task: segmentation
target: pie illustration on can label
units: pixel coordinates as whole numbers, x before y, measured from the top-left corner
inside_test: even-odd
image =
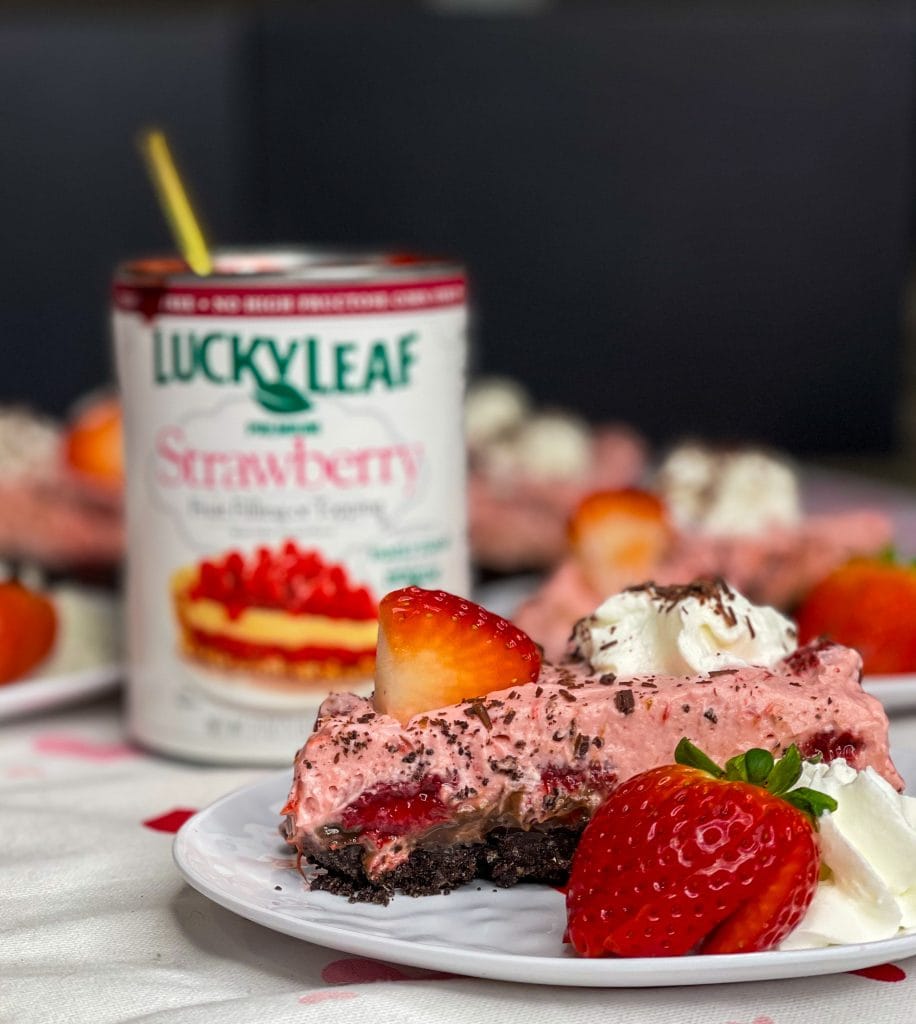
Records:
[[[268,687],[287,689],[305,684],[371,679],[377,638],[377,601],[367,586],[351,581],[344,566],[326,561],[317,550],[302,548],[289,540],[275,551],[263,546],[246,556],[235,549],[178,570],[172,576],[172,596],[180,629],[182,650],[186,658],[223,671],[242,672]]]

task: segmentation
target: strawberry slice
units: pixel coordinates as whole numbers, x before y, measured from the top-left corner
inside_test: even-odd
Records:
[[[593,493],[583,500],[574,513],[569,526],[569,537],[576,558],[589,585],[600,595],[611,594],[651,577],[655,568],[667,550],[673,535],[664,504],[655,494],[634,489]]]
[[[379,605],[379,634],[377,654],[375,704],[378,710],[405,723],[414,715],[502,689],[536,680],[540,669],[540,653],[533,641],[513,624],[470,601],[442,591],[431,591],[412,586],[387,594]]]
[[[758,748],[730,759],[724,771],[684,738],[678,745],[675,764],[652,769],[629,779],[612,793],[585,828],[574,858],[567,891],[567,939],[581,956],[648,957],[762,951],[777,945],[801,920],[814,895],[821,865],[814,832],[818,814],[837,809],[833,799],[806,788],[794,788],[802,769],[801,755],[793,745],[777,763],[769,752]]]

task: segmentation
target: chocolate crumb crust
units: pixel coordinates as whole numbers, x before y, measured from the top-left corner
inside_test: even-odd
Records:
[[[396,891],[416,897],[448,892],[476,878],[489,880],[501,887],[510,887],[522,882],[562,885],[568,878],[572,858],[582,829],[564,826],[543,830],[500,827],[492,830],[481,843],[419,846],[403,863],[374,882],[370,881],[363,868],[361,846],[353,845],[334,850],[326,849],[313,853],[308,859],[325,871],[310,881],[310,888],[347,897],[349,901],[387,904]]]

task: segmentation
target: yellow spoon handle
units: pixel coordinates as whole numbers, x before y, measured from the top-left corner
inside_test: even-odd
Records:
[[[140,148],[162,209],[170,226],[179,250],[194,273],[203,276],[210,274],[214,268],[209,249],[172,156],[164,133],[156,129],[148,129],[140,134]]]

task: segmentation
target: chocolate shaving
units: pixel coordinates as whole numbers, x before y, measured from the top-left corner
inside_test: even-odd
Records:
[[[598,681],[600,685],[606,685],[604,686],[612,685],[616,682],[617,678],[616,674],[612,673],[604,673],[599,677]]]
[[[559,688],[558,693],[568,702],[575,702],[577,698],[567,690],[563,688]]]
[[[712,724],[716,724],[718,720],[717,715],[712,708],[704,710],[703,717],[710,721]]]
[[[617,710],[622,714],[626,716],[634,712],[635,708],[635,698],[632,689],[624,689],[615,693],[614,698],[614,703]]]
[[[481,702],[473,702],[468,706],[466,714],[476,716],[488,731],[492,729],[492,723],[486,707]]]

